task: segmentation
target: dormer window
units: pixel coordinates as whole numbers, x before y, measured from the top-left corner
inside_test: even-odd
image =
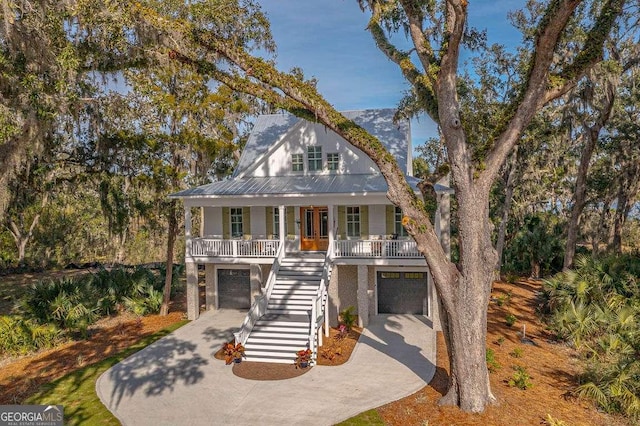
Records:
[[[307,149],[308,163],[308,167],[309,171],[322,171],[322,150],[321,146],[309,146]]]
[[[327,166],[328,170],[334,171],[339,169],[339,154],[337,153],[327,153]]]
[[[292,171],[296,172],[300,172],[304,171],[304,163],[303,154],[292,154],[291,167],[292,165]]]

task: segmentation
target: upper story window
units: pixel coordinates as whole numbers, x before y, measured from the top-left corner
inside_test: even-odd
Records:
[[[323,167],[322,166],[322,150],[321,146],[309,146],[307,149],[308,163],[308,167],[309,171],[321,171]]]
[[[347,237],[360,237],[361,233],[360,228],[360,206],[346,206],[346,217]]]
[[[234,237],[243,237],[243,213],[242,208],[230,208],[230,214],[231,236]]]
[[[399,207],[395,207],[395,220],[394,218],[395,226],[395,234],[396,234],[401,237],[405,237],[409,235],[408,234],[406,230],[402,224],[402,220],[403,216],[402,211]]]
[[[339,154],[337,153],[327,153],[327,166],[328,170],[332,170],[334,171],[339,169]]]
[[[291,167],[292,165],[292,171],[297,172],[305,171],[304,170],[304,163],[303,154],[292,154]]]

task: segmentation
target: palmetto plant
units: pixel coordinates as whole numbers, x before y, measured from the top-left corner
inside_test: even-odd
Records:
[[[540,297],[542,311],[551,314],[547,317],[549,325],[559,336],[573,341],[585,360],[585,371],[580,377],[581,384],[576,390],[576,394],[593,400],[606,411],[623,413],[635,420],[640,420],[640,318],[640,259],[636,256],[620,256],[596,260],[586,257],[576,259],[576,270],[562,273],[545,282]]]

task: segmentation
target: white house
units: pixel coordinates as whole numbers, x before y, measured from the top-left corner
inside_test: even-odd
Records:
[[[188,318],[196,320],[201,310],[228,308],[247,310],[248,315],[235,339],[245,345],[248,360],[290,363],[297,350],[308,347],[315,351],[322,338],[321,329],[337,323],[338,312],[353,305],[361,326],[367,326],[370,316],[394,313],[424,315],[438,330],[440,326],[437,301],[425,260],[401,224],[402,214],[386,197],[387,185],[378,168],[365,154],[325,127],[287,114],[259,116],[243,151],[236,170],[230,179],[186,190],[171,196],[183,200],[185,208],[186,256]],[[412,176],[412,152],[409,121],[393,122],[394,109],[345,111],[346,116],[380,139],[394,156],[406,174],[407,181],[415,190],[419,180]],[[433,222],[447,251],[449,243],[449,196],[453,191],[446,186],[435,185],[439,205]],[[198,282],[198,265],[204,265],[204,286]]]

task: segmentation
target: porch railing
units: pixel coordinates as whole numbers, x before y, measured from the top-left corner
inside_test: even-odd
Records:
[[[269,301],[280,265],[285,252],[284,246],[280,246],[276,254],[276,258],[269,273],[263,293],[255,299],[240,328],[239,331],[234,333],[235,343],[245,345],[248,338],[256,322],[266,313]]]
[[[418,251],[416,242],[412,240],[336,240],[334,243],[334,252],[333,257],[338,258],[419,258],[423,255]]]
[[[322,346],[322,334],[319,332],[324,322],[326,332],[328,337],[328,317],[326,313],[326,308],[328,297],[327,288],[329,284],[333,265],[331,254],[331,250],[327,250],[325,258],[321,281],[316,294],[312,298],[311,321],[309,336],[309,348],[312,354],[312,363],[315,364],[317,359],[317,347]],[[319,339],[316,346],[316,336]]]
[[[280,246],[280,241],[272,239],[258,239],[244,240],[222,239],[204,238],[195,238],[191,239],[191,256],[216,257],[275,257]]]

